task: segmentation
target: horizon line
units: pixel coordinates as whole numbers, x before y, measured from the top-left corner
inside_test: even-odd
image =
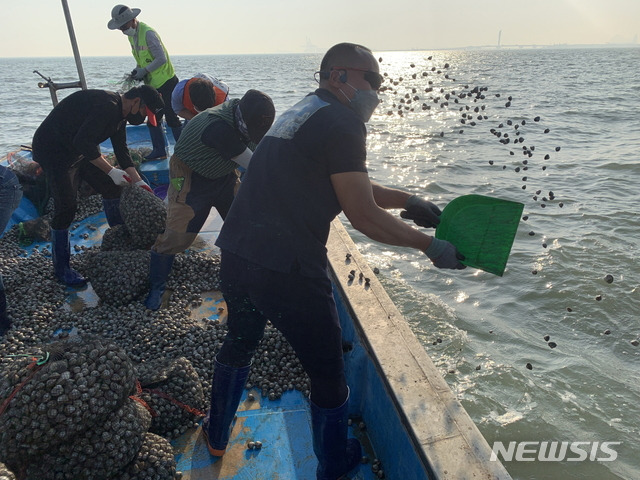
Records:
[[[389,52],[446,51],[475,50],[484,49],[482,50],[535,49],[592,48],[636,48],[640,47],[640,43],[635,42],[631,43],[580,44],[571,44],[567,43],[555,44],[529,44],[487,45],[457,47],[435,48],[382,49],[372,49],[373,52]],[[327,50],[318,49],[317,51],[297,52],[290,51],[254,53],[223,53],[201,54],[172,54],[171,57],[192,56],[232,56],[255,55],[298,55],[321,54]],[[18,56],[2,56],[0,59],[23,58],[73,58],[73,53],[66,55],[58,55],[40,56],[36,55]],[[81,55],[81,57],[88,58],[113,58],[128,57],[131,55]]]

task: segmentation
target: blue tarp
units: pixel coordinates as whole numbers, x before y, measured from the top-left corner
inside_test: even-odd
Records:
[[[23,197],[22,201],[18,207],[13,213],[6,227],[5,232],[9,230],[13,225],[39,217],[37,210],[31,201]]]

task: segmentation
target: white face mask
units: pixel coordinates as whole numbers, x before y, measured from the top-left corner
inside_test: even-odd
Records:
[[[136,29],[132,27],[129,28],[124,30],[123,33],[124,34],[128,36],[134,36],[136,31]]]

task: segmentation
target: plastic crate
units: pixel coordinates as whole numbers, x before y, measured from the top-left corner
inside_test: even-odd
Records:
[[[163,160],[158,160],[148,161],[141,164],[140,169],[141,173],[153,188],[161,185],[165,185],[169,183],[169,159],[165,159]]]

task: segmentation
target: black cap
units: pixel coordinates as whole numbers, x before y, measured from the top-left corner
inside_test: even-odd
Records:
[[[267,95],[259,91],[251,89],[247,91],[240,101],[239,104],[243,119],[247,126],[250,138],[254,143],[258,143],[270,128],[275,117],[275,108],[271,98]]]
[[[125,95],[126,98],[141,98],[143,102],[153,113],[157,113],[164,108],[164,102],[162,97],[156,89],[147,85],[144,85],[135,87],[128,91]]]

